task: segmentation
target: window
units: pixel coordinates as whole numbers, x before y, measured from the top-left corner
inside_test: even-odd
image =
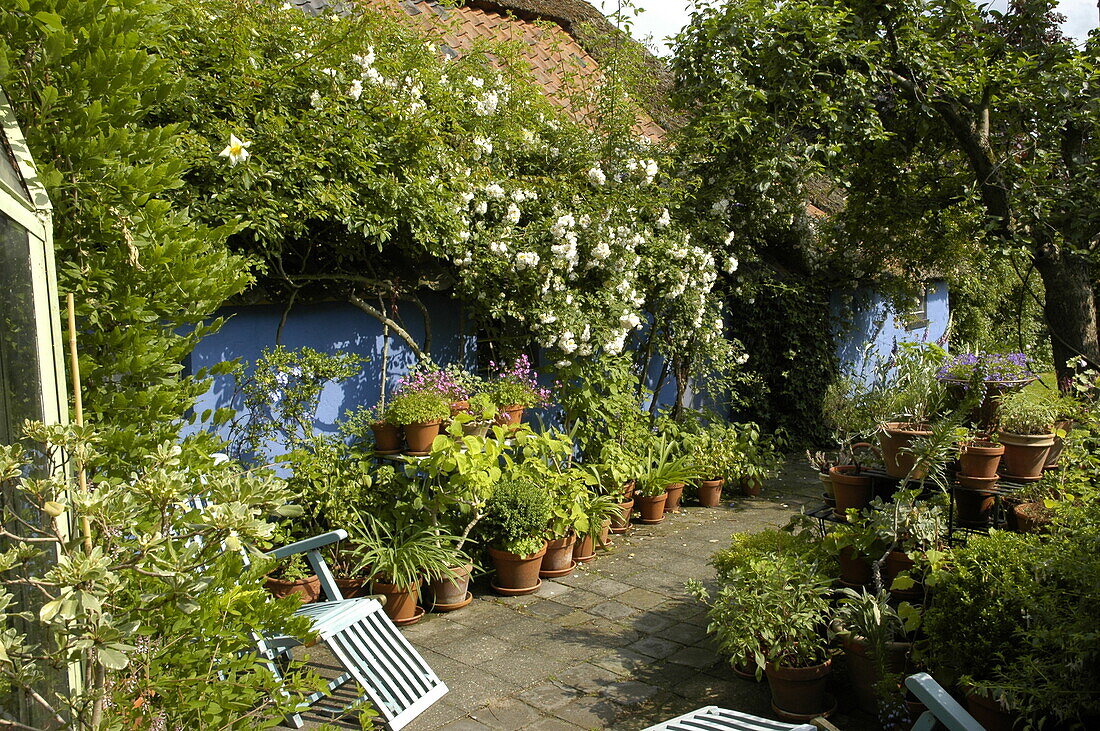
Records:
[[[919,295],[914,298],[910,309],[899,318],[907,331],[911,331],[926,328],[930,323],[928,315],[928,305],[929,287],[923,287]]]

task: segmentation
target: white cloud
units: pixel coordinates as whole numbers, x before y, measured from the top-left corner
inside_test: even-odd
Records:
[[[692,0],[635,0],[636,7],[645,10],[633,19],[633,35],[640,40],[651,40],[651,47],[660,55],[671,54],[671,37],[675,36],[690,20]],[[1068,18],[1062,29],[1066,34],[1083,41],[1089,31],[1097,27],[1100,16],[1096,0],[1061,0],[1058,10]],[[610,14],[618,8],[618,0],[598,0],[605,12]],[[991,0],[990,5],[994,8],[1003,10],[1008,6],[1008,0]]]

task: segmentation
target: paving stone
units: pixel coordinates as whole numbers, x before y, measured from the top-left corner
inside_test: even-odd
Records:
[[[700,625],[683,622],[662,630],[662,637],[688,645],[693,644],[706,638],[707,636],[706,629]]]
[[[720,660],[713,651],[696,647],[685,647],[672,655],[668,658],[670,662],[681,664],[698,669],[702,669],[713,665]]]
[[[581,727],[558,718],[544,717],[525,728],[535,731],[584,731]]]
[[[658,687],[636,680],[627,680],[607,686],[600,691],[600,695],[621,705],[632,706],[640,704],[653,696],[659,691]]]
[[[532,595],[540,598],[547,599],[558,597],[572,590],[573,587],[560,583],[560,580],[550,581],[545,579],[541,588]]]
[[[443,700],[434,704],[415,719],[412,724],[417,728],[435,729],[457,720],[465,717],[466,713],[450,705]]]
[[[567,606],[550,600],[542,600],[526,607],[525,611],[530,614],[548,619],[552,619],[564,616],[573,612],[573,608]]]
[[[656,592],[641,588],[633,588],[617,596],[615,600],[640,609],[647,610],[657,607],[666,601],[667,597]]]
[[[606,699],[596,698],[585,696],[572,701],[554,712],[555,716],[585,729],[591,729],[616,728],[615,723],[616,719],[620,714],[621,707]]]
[[[471,718],[462,718],[447,724],[441,727],[439,731],[487,731],[491,728]]]
[[[663,634],[664,630],[676,624],[676,620],[664,615],[663,613],[650,611],[638,614],[631,618],[628,625],[635,630],[646,635]]]
[[[541,714],[536,710],[522,701],[515,698],[508,698],[476,711],[470,716],[475,720],[491,728],[506,731],[513,731],[530,727],[533,723],[542,718]]]
[[[631,675],[637,670],[652,662],[653,659],[627,649],[621,649],[613,653],[592,660],[592,664],[610,671],[618,675],[627,676]]]
[[[590,612],[597,615],[610,619],[622,619],[630,616],[636,612],[636,609],[620,602],[616,601],[606,601],[591,607]]]
[[[573,687],[563,686],[556,683],[541,683],[519,694],[519,698],[534,707],[546,711],[553,711],[580,697],[581,693]]]
[[[584,694],[594,694],[604,687],[619,681],[619,675],[612,671],[589,662],[585,662],[570,668],[555,677],[559,683],[576,689]]]
[[[478,672],[467,668],[463,674],[444,678],[444,682],[448,685],[449,691],[446,697],[449,704],[467,713],[471,712],[485,705],[513,694],[518,688],[513,684],[486,672]]]
[[[558,617],[553,620],[556,625],[564,627],[570,627],[587,624],[594,620],[594,616],[584,611],[577,609],[573,609],[569,614]]]
[[[649,636],[627,646],[628,649],[643,655],[658,659],[663,659],[668,657],[683,648],[681,644],[665,639]]]
[[[480,665],[500,659],[509,653],[511,649],[511,644],[504,640],[490,636],[483,636],[472,637],[468,634],[463,634],[443,644],[432,644],[433,651],[467,665]]]
[[[631,585],[609,578],[601,578],[592,582],[587,588],[591,591],[600,595],[606,598],[611,598],[628,591],[632,589]]]
[[[574,590],[556,598],[558,602],[577,609],[588,609],[601,603],[606,601],[602,596],[588,591],[574,588]]]

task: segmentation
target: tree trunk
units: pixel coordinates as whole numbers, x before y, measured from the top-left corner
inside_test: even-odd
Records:
[[[1100,341],[1097,329],[1097,308],[1089,268],[1085,262],[1058,254],[1053,256],[1041,255],[1036,259],[1036,268],[1040,273],[1045,289],[1044,315],[1050,335],[1054,365],[1060,384],[1069,373],[1066,364],[1072,359],[1084,356],[1094,368],[1100,366]]]

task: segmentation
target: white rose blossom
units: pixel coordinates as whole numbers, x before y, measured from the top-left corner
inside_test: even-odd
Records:
[[[601,186],[605,184],[607,180],[606,175],[602,169],[598,166],[596,166],[589,170],[587,174],[589,179],[594,185]]]
[[[250,156],[247,148],[251,146],[251,141],[243,141],[237,138],[235,134],[231,134],[227,146],[218,155],[228,158],[231,167],[235,166],[239,163],[245,162]]]

